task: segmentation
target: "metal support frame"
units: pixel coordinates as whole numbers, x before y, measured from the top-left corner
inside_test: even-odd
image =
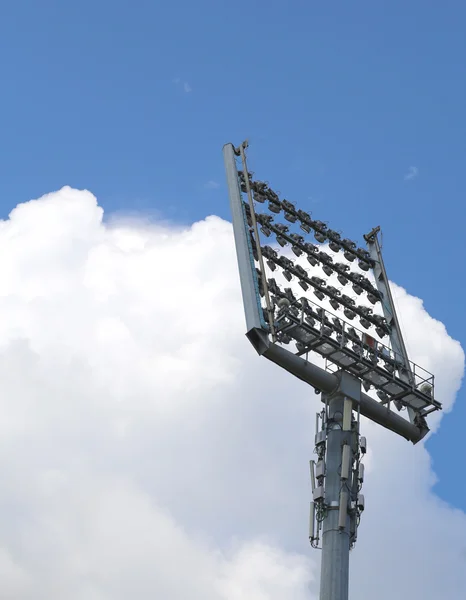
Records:
[[[256,349],[265,349],[268,344],[268,335],[267,326],[261,309],[258,280],[254,265],[254,260],[250,238],[243,206],[238,178],[235,150],[233,144],[226,144],[223,149],[225,168],[230,199],[230,203],[240,279],[247,327],[247,336]]]
[[[382,295],[381,301],[383,314],[391,329],[390,334],[390,339],[393,351],[400,357],[403,364],[402,368],[397,369],[399,378],[409,384],[414,388],[415,384],[415,379],[408,356],[397,315],[396,310],[382,256],[381,247],[378,238],[380,227],[376,227],[368,234],[364,236],[371,256],[375,263],[373,269],[376,284],[377,288]],[[408,405],[407,409],[410,421],[413,423],[417,422],[419,418],[419,412]],[[397,408],[400,410],[402,405],[398,404]]]

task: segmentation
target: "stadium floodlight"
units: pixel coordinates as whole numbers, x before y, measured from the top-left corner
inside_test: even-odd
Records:
[[[359,520],[366,504],[361,490],[364,468],[361,462],[366,451],[366,439],[360,435],[360,415],[364,416],[416,444],[429,432],[426,416],[442,406],[435,398],[434,377],[409,360],[403,340],[378,240],[379,227],[366,235],[367,250],[362,248],[288,200],[281,199],[268,183],[256,180],[247,167],[246,150],[248,145],[245,141],[237,148],[228,143],[223,149],[248,338],[258,353],[308,384],[320,395],[325,407],[318,413],[315,446],[318,462],[311,461],[312,495],[309,536],[312,546],[322,548],[321,584],[320,600],[348,600],[349,551],[356,543]],[[317,354],[325,359],[325,369],[312,362]],[[329,305],[335,314],[315,302],[313,298]],[[370,306],[355,302],[365,295]],[[318,246],[304,236],[312,236],[323,246]],[[406,408],[407,419],[397,412]],[[270,213],[258,212],[259,205]],[[325,251],[328,246],[334,256]],[[286,223],[276,220],[283,217]]]

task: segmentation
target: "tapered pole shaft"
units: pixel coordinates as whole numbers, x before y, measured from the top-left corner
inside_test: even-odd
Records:
[[[345,486],[341,479],[342,449],[345,442],[351,444],[351,432],[342,431],[343,422],[344,400],[343,395],[338,395],[328,400],[327,441],[326,456],[325,496],[326,512],[322,525],[322,554],[320,592],[320,600],[348,600],[349,574],[349,554],[350,548],[349,517],[346,518],[346,525],[344,529],[339,528],[339,517],[340,495]]]

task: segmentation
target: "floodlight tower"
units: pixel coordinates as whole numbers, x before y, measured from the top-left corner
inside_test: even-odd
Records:
[[[309,538],[312,546],[322,549],[320,600],[348,600],[349,552],[356,542],[358,525],[365,503],[361,488],[364,478],[363,458],[367,447],[366,438],[360,435],[360,414],[416,444],[429,432],[425,416],[442,407],[434,398],[434,376],[410,361],[407,354],[383,262],[377,227],[365,236],[367,249],[360,248],[353,242],[278,195],[266,182],[255,180],[248,170],[246,157],[247,141],[236,147],[228,143],[223,150],[248,338],[257,352],[311,386],[322,396],[323,409],[317,414],[315,444],[317,459],[310,462],[312,491]],[[292,288],[282,286],[294,280],[304,292],[311,290],[318,300],[343,313],[337,315],[303,295],[298,298]],[[337,258],[345,258],[347,262],[337,262],[326,250],[305,239],[303,233],[328,246]],[[325,359],[325,369],[312,362],[316,354]],[[368,304],[358,304],[354,298],[365,292]],[[351,324],[357,317],[364,332]],[[267,206],[269,213],[257,211],[260,204]],[[282,213],[287,224],[274,221]],[[273,236],[271,245],[263,244],[263,239]],[[377,304],[381,305],[381,315],[372,309]],[[276,270],[283,284],[271,276]],[[397,413],[406,409],[408,420]],[[344,294],[344,288],[352,290],[353,295]],[[378,399],[367,394],[372,389]],[[372,271],[372,279],[365,276]]]

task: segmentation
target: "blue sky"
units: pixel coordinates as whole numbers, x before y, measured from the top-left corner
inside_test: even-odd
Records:
[[[256,171],[289,197],[356,240],[378,223],[383,226],[387,269],[392,279],[423,300],[429,313],[445,323],[450,334],[466,344],[462,275],[464,251],[466,132],[466,5],[461,1],[317,2],[310,0],[227,2],[208,0],[170,2],[86,0],[78,2],[18,0],[0,7],[1,143],[0,211],[3,218],[18,203],[68,185],[92,190],[108,213],[142,211],[187,224],[212,213],[229,218],[221,152],[224,142],[250,139],[250,161]],[[466,398],[463,391],[453,412],[445,418],[440,432],[428,442],[440,482],[436,490],[447,501],[466,510],[466,484],[457,476],[462,449],[462,424],[466,418]]]

